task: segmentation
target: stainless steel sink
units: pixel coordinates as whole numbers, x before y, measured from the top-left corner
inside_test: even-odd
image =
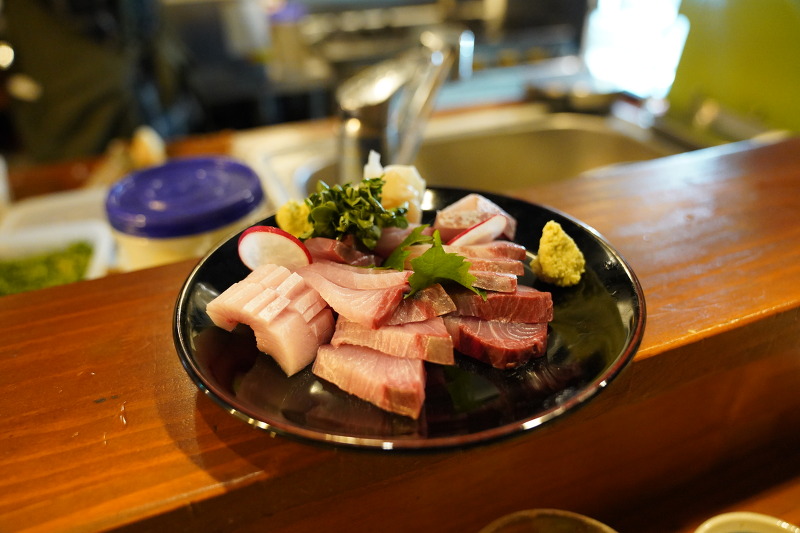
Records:
[[[681,152],[680,148],[656,137],[649,129],[638,127],[614,117],[567,113],[547,113],[537,106],[530,104],[496,109],[448,114],[431,120],[415,164],[429,185],[454,186],[496,192],[502,192],[551,181],[569,179],[587,171],[608,165],[656,158]],[[289,196],[301,197],[314,190],[319,179],[333,184],[337,181],[335,160],[336,140],[332,138],[272,155],[269,162],[274,176],[279,176]]]

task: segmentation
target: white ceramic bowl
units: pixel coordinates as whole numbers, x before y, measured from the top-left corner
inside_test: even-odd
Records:
[[[695,531],[697,533],[800,533],[800,528],[775,517],[757,513],[749,512],[731,512],[718,515],[709,519],[699,526]]]
[[[550,532],[555,533],[559,532],[582,533],[617,533],[614,529],[592,518],[573,512],[556,509],[532,509],[515,512],[501,517],[492,522],[479,531],[479,533],[545,533]]]

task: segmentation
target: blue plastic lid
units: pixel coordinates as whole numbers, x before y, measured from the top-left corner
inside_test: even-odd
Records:
[[[174,160],[162,165],[131,173],[114,184],[106,198],[106,212],[111,226],[122,233],[149,238],[163,238],[187,236],[217,229],[240,219],[254,210],[262,201],[264,196],[258,175],[248,166],[226,157],[200,157]]]

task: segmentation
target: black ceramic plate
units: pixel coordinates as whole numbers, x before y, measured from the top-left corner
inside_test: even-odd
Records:
[[[315,377],[308,368],[288,378],[270,358],[257,350],[252,332],[243,325],[230,333],[214,326],[205,312],[206,303],[249,272],[237,257],[237,235],[217,247],[201,260],[186,281],[177,300],[173,323],[175,344],[184,368],[200,389],[235,416],[255,426],[282,435],[318,442],[377,449],[429,449],[472,445],[525,432],[568,414],[594,397],[614,379],[635,354],[644,331],[645,303],[637,277],[616,251],[593,229],[559,212],[511,198],[482,193],[518,219],[517,241],[535,252],[545,222],[555,219],[572,236],[587,259],[587,271],[578,285],[565,289],[539,283],[529,271],[519,281],[553,293],[555,318],[550,325],[547,355],[512,371],[500,371],[459,354],[455,366],[428,365],[425,405],[418,421],[387,413]],[[435,210],[445,207],[471,191],[435,187],[427,192],[424,205],[426,222],[432,221]]]

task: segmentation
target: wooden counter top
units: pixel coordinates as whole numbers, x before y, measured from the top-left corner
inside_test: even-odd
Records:
[[[760,511],[800,524],[800,235],[800,138],[766,146],[734,145],[614,168],[570,181],[508,193],[563,210],[599,230],[630,263],[644,287],[648,314],[646,332],[637,358],[594,402],[566,419],[513,439],[460,451],[403,454],[366,452],[309,445],[258,431],[230,416],[195,388],[181,366],[172,341],[172,309],[192,261],[0,299],[0,531],[88,531],[113,529],[159,531],[474,531],[508,512],[537,507],[555,507],[588,514],[624,532],[690,532],[706,518],[728,510]]]

